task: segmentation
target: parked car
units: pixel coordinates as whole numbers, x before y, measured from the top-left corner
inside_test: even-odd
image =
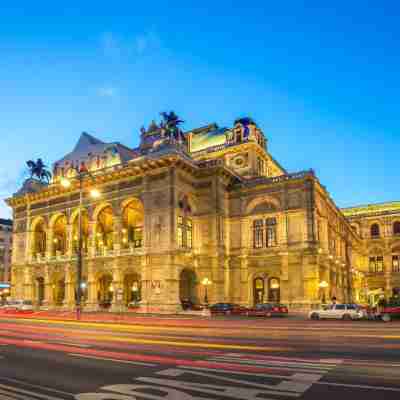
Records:
[[[33,311],[33,305],[32,301],[28,300],[25,300],[20,299],[16,300],[11,300],[6,303],[2,308],[7,311],[19,311],[26,312]]]
[[[261,304],[258,304],[253,307],[248,309],[247,311],[247,315],[250,316],[273,317],[274,316],[278,317],[279,316],[287,316],[288,314],[288,309],[285,305],[277,303],[265,303]]]
[[[400,318],[400,301],[398,300],[389,300],[389,302],[384,306],[380,312],[380,318],[385,322],[389,322],[393,319],[396,318]]]
[[[210,307],[210,311],[212,315],[246,315],[248,311],[246,307],[237,304],[229,303],[219,303],[215,304]]]
[[[310,319],[318,320],[321,319],[334,319],[351,320],[355,320],[363,318],[363,313],[361,309],[355,304],[334,304],[326,306],[319,310],[314,310],[310,311],[309,316]]]
[[[199,311],[203,310],[203,306],[199,305],[201,304],[196,304],[190,300],[188,300],[184,299],[186,300],[181,300],[182,309],[185,310],[192,310]]]

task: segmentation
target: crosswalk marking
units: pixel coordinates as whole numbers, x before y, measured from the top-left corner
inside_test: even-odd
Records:
[[[289,364],[285,363],[262,360],[257,360],[237,359],[225,357],[215,357],[209,359],[209,361],[227,363],[232,364],[232,363],[240,365],[252,365],[257,366],[268,367],[274,369],[286,371],[311,372],[319,373],[326,373],[336,366],[323,366],[315,365],[311,366],[300,363],[295,363]]]
[[[0,394],[9,397],[10,399],[25,400],[43,399],[44,400],[61,400],[61,398],[47,395],[20,388],[2,384],[0,384]]]

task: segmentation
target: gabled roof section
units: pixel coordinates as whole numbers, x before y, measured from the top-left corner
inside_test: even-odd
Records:
[[[80,138],[73,151],[79,151],[80,149],[84,149],[89,147],[92,146],[98,145],[102,145],[106,144],[104,142],[85,132],[83,132],[80,137]]]

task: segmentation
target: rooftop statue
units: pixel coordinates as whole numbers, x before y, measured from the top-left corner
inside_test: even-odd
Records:
[[[52,175],[48,169],[48,168],[43,162],[41,158],[40,158],[35,162],[32,160],[27,161],[27,165],[30,171],[31,177],[31,179],[36,177],[40,182],[45,183],[49,183],[51,179]]]
[[[163,118],[163,120],[160,125],[161,129],[162,135],[166,136],[170,138],[173,138],[179,141],[185,141],[185,138],[183,132],[179,127],[180,124],[184,123],[184,121],[180,119],[174,112],[175,111],[170,111],[170,113],[164,112],[160,113]]]

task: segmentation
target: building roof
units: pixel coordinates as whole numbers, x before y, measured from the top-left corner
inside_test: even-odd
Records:
[[[341,210],[346,217],[353,217],[361,215],[374,215],[384,213],[386,214],[392,212],[400,212],[400,201],[393,201],[395,202],[390,202],[371,204],[355,206],[355,207],[342,208]]]
[[[206,130],[202,132],[197,132],[192,136],[191,145],[191,152],[195,152],[203,150],[214,147],[219,145],[223,145],[227,143],[227,136],[226,134],[228,130],[227,128],[220,128],[216,127],[212,131]]]
[[[0,225],[12,226],[13,225],[13,221],[10,219],[4,219],[0,218]]]

